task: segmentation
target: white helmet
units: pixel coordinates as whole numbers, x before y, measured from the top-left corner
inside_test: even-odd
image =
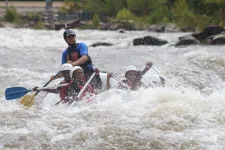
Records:
[[[130,71],[134,71],[138,72],[137,68],[136,67],[131,65],[131,66],[126,67],[125,77],[126,77],[128,72]]]
[[[75,66],[71,69],[70,73],[70,77],[73,78],[73,74],[75,70],[76,71],[78,69],[82,69],[83,72],[83,69],[79,66]]]
[[[138,71],[136,67],[131,65],[131,66],[126,67],[126,72],[131,71]]]
[[[71,71],[73,67],[71,64],[67,63],[63,64],[61,67],[61,71],[66,71],[67,70]]]

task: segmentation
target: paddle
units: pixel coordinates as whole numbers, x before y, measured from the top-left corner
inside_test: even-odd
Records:
[[[129,89],[131,88],[126,84],[124,83],[120,80],[114,75],[112,75],[112,79],[113,78],[125,87]]]
[[[175,88],[164,75],[162,75],[153,65],[152,67],[155,71],[156,72],[162,77],[163,77],[168,84],[173,88]]]
[[[28,107],[33,105],[34,103],[34,97],[41,91],[37,91],[36,93],[29,95],[31,94],[27,95],[26,95],[23,97],[22,98],[20,101],[21,105],[22,103],[23,105]],[[42,87],[46,87],[52,80],[50,80]],[[60,71],[53,77],[55,78],[62,72]]]
[[[5,96],[6,100],[11,100],[19,98],[23,96],[29,92],[33,90],[32,89],[28,89],[24,87],[9,87],[11,88],[7,88],[5,92]],[[39,90],[49,89],[52,88],[66,86],[67,84],[67,83],[65,84],[60,84],[56,86],[48,87],[44,87],[36,89],[39,91],[37,92],[41,92]]]
[[[153,82],[146,78],[147,77],[142,76],[142,78],[148,82],[154,89],[156,86]]]
[[[88,85],[89,84],[96,74],[95,71],[86,83],[77,96],[77,98],[81,98],[80,97]],[[69,109],[70,110],[72,108],[75,103],[75,99],[70,106]]]
[[[178,89],[174,87],[165,76],[160,73],[156,68],[157,67],[153,67],[152,65],[152,67],[155,71],[156,72],[162,77],[166,80],[165,81],[174,89]],[[183,89],[182,88],[180,92],[185,93],[185,90]]]

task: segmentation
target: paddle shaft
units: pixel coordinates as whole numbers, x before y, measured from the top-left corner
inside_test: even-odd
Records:
[[[156,68],[152,66],[153,69],[161,76],[165,79],[165,80],[171,87],[175,88],[168,80],[165,76],[160,73]]]
[[[50,80],[42,87],[46,87],[52,80]],[[60,74],[61,72],[60,70],[54,77],[54,78]],[[35,97],[39,92],[41,91],[37,91],[35,94]]]
[[[39,90],[52,89],[52,88],[61,87],[68,85],[70,83],[66,83],[62,84],[59,84],[54,86],[48,87],[43,87],[36,89]]]
[[[130,87],[126,84],[121,81],[114,75],[112,75],[113,78],[121,84],[127,88],[130,89]]]
[[[155,88],[156,86],[153,82],[143,76],[141,77],[146,80],[151,86]]]
[[[94,77],[96,75],[95,71],[86,83],[79,93],[77,97],[77,98],[81,98],[80,97],[88,85]],[[75,103],[75,99],[70,106],[69,109],[71,109]]]

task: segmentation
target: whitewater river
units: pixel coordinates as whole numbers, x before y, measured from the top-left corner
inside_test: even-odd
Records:
[[[189,33],[176,33],[170,34],[164,33],[149,33],[145,31],[135,31],[122,34],[115,31],[97,31],[87,30],[85,31],[75,30],[78,42],[84,42],[88,45],[98,42],[109,42],[115,45],[108,47],[89,47],[89,52],[92,57],[94,65],[101,70],[118,73],[116,74],[124,73],[125,68],[129,65],[136,65],[140,70],[144,68],[147,61],[152,61],[157,68],[177,89],[169,88],[141,89],[132,96],[111,91],[111,93],[103,95],[94,102],[83,106],[75,107],[70,111],[64,106],[53,106],[56,101],[52,98],[43,99],[46,93],[42,92],[36,98],[37,104],[29,109],[26,109],[19,105],[18,100],[7,101],[4,97],[4,92],[7,87],[18,86],[29,88],[43,85],[49,80],[50,76],[58,72],[60,68],[61,60],[61,53],[67,46],[62,36],[63,30],[57,31],[53,31],[22,29],[14,29],[6,28],[0,30],[0,145],[0,149],[19,150],[29,149],[42,150],[78,150],[82,149],[87,150],[134,150],[139,149],[143,150],[150,149],[156,150],[163,149],[180,149],[221,150],[225,148],[225,46],[192,46],[177,48],[171,45],[177,41],[179,36],[185,35]],[[152,35],[169,41],[169,44],[160,47],[148,46],[132,46],[132,40],[137,37],[142,37],[147,35]],[[58,84],[58,80],[51,83],[51,85]],[[182,88],[185,92],[183,94],[179,92]]]

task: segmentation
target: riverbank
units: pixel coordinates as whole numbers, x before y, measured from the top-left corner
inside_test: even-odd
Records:
[[[22,13],[23,14],[29,12],[43,12],[45,11],[45,7],[46,7],[45,1],[39,2],[41,1],[8,1],[8,7],[12,7],[11,6],[15,7],[18,13]],[[53,12],[57,12],[62,6],[63,8],[64,2],[53,2],[52,5],[52,10]],[[6,9],[6,5],[5,1],[0,1],[0,15],[3,16],[4,16]]]

